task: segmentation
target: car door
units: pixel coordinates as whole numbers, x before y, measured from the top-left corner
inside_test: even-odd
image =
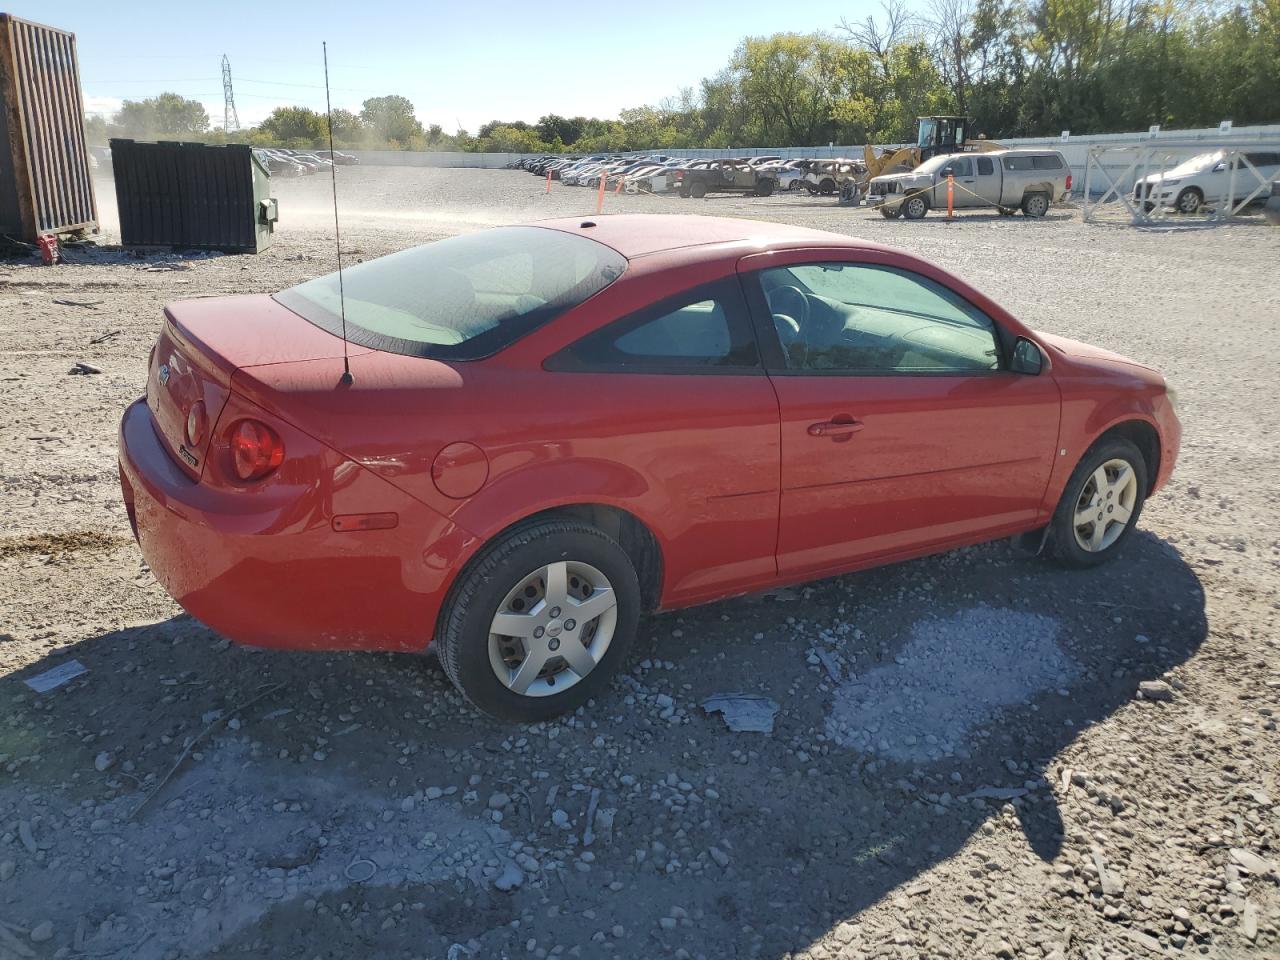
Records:
[[[620,464],[633,471],[634,479],[625,492],[661,521],[663,533],[663,595],[667,603],[687,603],[771,582],[776,576],[779,441],[777,400],[759,357],[757,340],[737,275],[686,290],[616,320],[556,353],[543,364],[555,376],[547,381],[546,393],[578,397],[572,418],[555,427],[561,439],[569,437],[582,463]]]
[[[994,158],[983,156],[972,157],[975,167],[975,173],[974,182],[971,188],[979,199],[975,199],[974,205],[999,205],[1001,197],[1001,169]]]
[[[1010,372],[1006,345],[991,319],[955,292],[926,276],[893,266],[892,255],[844,250],[793,252],[747,256],[739,264],[756,321],[768,372],[778,397],[781,423],[780,509],[777,565],[782,576],[821,575],[870,561],[1006,535],[1044,522],[1042,503],[1056,452],[1061,396],[1050,372],[1029,375]]]
[[[950,170],[955,179],[954,184],[954,208],[976,207],[982,205],[980,199],[976,194],[977,182],[973,158],[957,156],[952,159],[944,170],[940,182],[940,203],[945,207],[947,186],[946,171]]]

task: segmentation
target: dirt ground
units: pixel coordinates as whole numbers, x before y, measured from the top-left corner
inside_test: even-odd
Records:
[[[607,211],[692,212],[786,220],[920,251],[984,289],[1038,328],[1093,342],[1157,366],[1179,388],[1186,438],[1172,485],[1151,501],[1124,558],[1095,572],[1068,573],[1001,543],[643,621],[641,657],[603,698],[575,716],[527,727],[500,727],[465,707],[432,657],[269,653],[236,647],[185,616],[154,582],[131,537],[117,487],[116,424],[125,405],[143,392],[146,360],[165,302],[184,297],[272,291],[333,268],[327,181],[280,181],[281,222],[274,246],[262,256],[133,255],[108,248],[71,250],[66,266],[0,260],[0,958],[414,957],[447,960],[506,957],[1047,958],[1280,957],[1280,642],[1280,484],[1280,290],[1274,282],[1280,232],[1256,222],[1156,230],[1085,224],[1068,208],[1040,221],[969,214],[956,221],[890,222],[825,198],[607,197]],[[544,184],[523,172],[358,168],[341,170],[344,245],[353,260],[488,225],[594,211],[594,191]],[[701,702],[725,691],[763,694],[780,705],[771,733],[733,732]],[[24,682],[74,659],[86,672],[44,694]],[[72,376],[79,361],[103,372]]]

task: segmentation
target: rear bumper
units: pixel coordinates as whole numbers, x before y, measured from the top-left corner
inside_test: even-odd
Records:
[[[119,467],[123,498],[142,554],[161,585],[190,614],[233,641],[265,647],[317,650],[422,650],[429,644],[443,597],[470,544],[469,534],[370,472],[321,445],[300,450],[294,473],[268,490],[241,488],[221,490],[191,479],[174,462],[157,437],[148,405],[139,400],[126,409],[119,432]],[[331,526],[335,514],[396,513],[399,521],[394,529],[339,533]]]

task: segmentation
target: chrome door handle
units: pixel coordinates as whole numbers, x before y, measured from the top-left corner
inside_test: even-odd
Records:
[[[807,431],[810,435],[815,437],[846,438],[863,429],[865,424],[848,415],[839,415],[827,421],[818,422],[810,425]]]

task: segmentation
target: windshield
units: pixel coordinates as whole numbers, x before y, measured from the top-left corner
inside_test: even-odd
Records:
[[[913,172],[931,174],[940,170],[949,164],[953,160],[953,155],[944,154],[933,157],[916,168]]]
[[[627,260],[611,248],[584,237],[538,227],[506,227],[454,237],[362,263],[342,271],[347,340],[375,349],[412,356],[465,360],[487,357],[601,291],[624,272]],[[339,276],[335,273],[306,282],[275,295],[277,301],[328,332],[342,335]]]
[[[1177,164],[1169,173],[1181,173],[1196,172],[1213,166],[1223,160],[1224,154],[1222,150],[1198,155]]]
[[[934,131],[937,124],[935,120],[923,118],[919,120],[917,147],[922,149],[932,145],[934,141]]]

